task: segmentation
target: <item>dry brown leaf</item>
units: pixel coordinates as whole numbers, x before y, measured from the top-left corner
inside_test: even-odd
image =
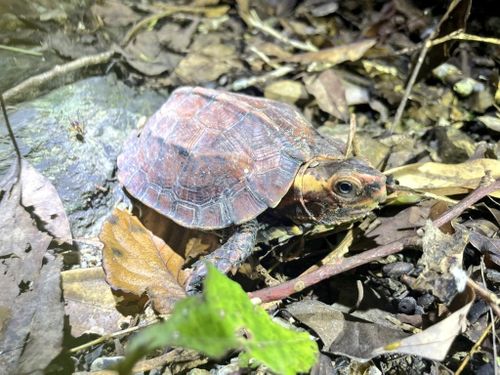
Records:
[[[286,59],[289,62],[297,62],[307,64],[315,62],[324,63],[335,65],[348,61],[357,61],[372,47],[376,44],[376,39],[367,39],[351,43],[330,48],[324,49],[314,52],[308,52],[291,56]]]
[[[264,90],[264,96],[267,98],[293,104],[300,100],[304,100],[308,97],[307,93],[302,83],[296,81],[290,80],[278,80],[271,83],[266,86]]]
[[[163,314],[170,312],[173,307],[174,303],[185,296],[184,285],[188,274],[182,268],[184,260],[160,239],[154,236],[148,231],[144,227],[137,218],[122,210],[116,209],[103,226],[99,238],[104,243],[103,256],[103,265],[106,275],[106,280],[113,288],[139,296],[145,294],[152,300],[154,309]]]
[[[78,337],[86,333],[91,333],[101,335],[109,334],[120,329],[120,323],[123,317],[116,309],[116,302],[109,285],[106,283],[104,271],[101,267],[93,267],[95,268],[77,269],[62,272],[62,284],[64,293],[65,307],[66,314],[69,318],[72,336]]]
[[[384,346],[373,351],[372,356],[390,353],[401,353],[421,356],[432,360],[441,361],[445,358],[448,351],[456,336],[465,330],[467,325],[467,314],[475,298],[474,292],[468,287],[454,302],[461,306],[449,316],[421,332],[403,339]]]
[[[128,44],[124,51],[124,55],[128,63],[134,68],[146,75],[151,76],[172,71],[177,65],[181,59],[181,55],[166,51],[160,46],[159,35],[156,31],[145,31],[138,34],[134,40]]]
[[[430,208],[428,204],[426,205],[416,206],[412,206],[402,210],[393,216],[377,218],[380,224],[372,230],[365,234],[366,236],[373,239],[378,245],[383,245],[416,233],[417,229],[425,224],[426,220],[429,218]]]
[[[436,228],[429,219],[424,227],[425,231],[422,241],[423,254],[418,263],[420,273],[413,283],[412,288],[420,290],[431,291],[433,295],[437,297],[448,305],[458,292],[464,290],[465,282],[461,276],[463,252],[468,242],[469,232],[457,227],[453,235],[449,235],[442,232]]]
[[[495,179],[500,178],[500,161],[492,159],[477,159],[457,164],[448,164],[431,162],[411,164],[389,170],[383,173],[392,176],[403,186],[418,190],[422,190],[436,194],[445,195],[462,194],[474,189],[479,186],[483,177],[488,173]],[[500,197],[500,190],[490,194],[495,197]]]
[[[41,175],[33,166],[23,159],[22,168],[22,202],[23,206],[28,208],[32,207],[34,212],[40,219],[43,224],[43,229],[47,231],[59,243],[72,243],[72,236],[69,222],[61,200],[55,188],[45,176]]]
[[[195,259],[214,250],[220,246],[219,237],[213,233],[196,230],[183,227],[152,209],[136,201],[136,205],[141,214],[141,221],[143,225],[157,237],[161,238],[168,246],[185,259]]]
[[[30,184],[30,180],[25,180],[27,173],[22,169],[20,181],[16,182],[14,168],[8,172],[9,178],[0,182],[0,213],[0,280],[0,365],[1,373],[12,374],[41,373],[60,352],[62,343],[64,310],[61,302],[60,275],[62,260],[47,251],[53,237],[39,230],[30,210],[22,206],[22,186]],[[40,181],[41,177],[36,176],[35,180]],[[33,168],[32,173],[38,174]]]
[[[304,81],[307,91],[316,98],[318,105],[320,109],[345,122],[347,122],[349,117],[348,106],[346,99],[345,90],[342,81],[332,68],[324,71],[318,75],[304,77]]]
[[[99,17],[103,20],[106,25],[120,27],[129,25],[139,20],[140,16],[136,13],[129,7],[125,5],[121,2],[116,0],[106,0],[106,1],[97,3],[91,6],[91,10],[94,15]]]
[[[198,84],[216,80],[222,75],[241,68],[241,64],[236,55],[236,50],[234,46],[220,43],[216,44],[208,45],[198,50],[190,52],[185,58],[180,61],[174,72],[178,76],[182,83],[189,84]]]

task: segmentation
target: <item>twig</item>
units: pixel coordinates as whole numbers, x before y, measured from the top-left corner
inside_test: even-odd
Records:
[[[497,318],[496,318],[492,307],[490,306],[489,312],[492,325],[491,328],[492,341],[493,357],[493,363],[498,363],[497,360],[498,360],[497,355],[497,347],[496,342],[497,340],[496,333],[494,325],[496,321]],[[484,260],[484,256],[482,256],[481,259],[480,265],[481,277],[482,281],[485,286],[487,285],[484,271],[485,267]],[[498,375],[498,366],[494,366],[494,375]]]
[[[93,55],[82,57],[62,65],[57,65],[48,71],[31,77],[22,82],[18,85],[8,90],[3,94],[5,101],[9,101],[24,94],[25,93],[31,90],[37,89],[44,84],[71,72],[89,66],[102,64],[108,62],[114,54],[115,52],[110,50],[108,51]]]
[[[9,120],[3,95],[0,94],[0,103],[6,126],[10,139],[13,145],[16,155],[16,162],[17,166],[16,171],[16,178],[18,182],[20,179],[22,164],[22,158],[20,150]]]
[[[410,236],[393,242],[386,245],[380,246],[351,257],[339,259],[336,263],[326,264],[315,270],[307,274],[288,281],[280,285],[262,289],[248,294],[254,301],[267,302],[273,301],[285,298],[306,288],[316,284],[335,275],[371,262],[380,258],[397,253],[407,247],[416,246],[420,244],[420,238],[417,236]],[[456,217],[466,209],[485,196],[494,191],[500,188],[500,180],[496,180],[492,184],[480,187],[471,193],[456,205],[445,212],[432,222],[435,226],[439,227]]]
[[[291,46],[297,49],[313,52],[318,50],[315,46],[308,42],[304,43],[293,39],[291,39],[264,23],[253,9],[243,9],[240,7],[239,15],[248,26],[259,30],[266,34],[267,34],[282,42]]]
[[[467,355],[463,360],[461,364],[457,370],[455,371],[454,375],[460,375],[465,368],[465,367],[472,357],[472,355],[476,353],[481,345],[488,335],[491,330],[494,330],[494,324],[498,319],[498,318],[491,322],[490,323],[483,332],[479,339],[477,341],[473,346]],[[495,368],[496,367],[496,363],[494,363]]]
[[[142,325],[132,327],[105,335],[81,345],[70,349],[69,350],[70,353],[75,353],[106,341],[119,336],[133,332],[139,329],[141,329],[158,322],[158,320],[156,319],[152,321]]]
[[[227,86],[227,89],[233,91],[238,91],[246,88],[260,83],[264,83],[271,79],[281,77],[295,70],[295,67],[288,65],[284,65],[277,69],[264,74],[259,76],[255,76],[243,78],[234,81],[231,85]]]
[[[500,45],[500,39],[491,37],[484,37],[466,33],[462,30],[456,30],[456,31],[444,36],[440,38],[437,38],[429,42],[429,46],[431,47],[453,40],[469,41]]]
[[[124,48],[130,41],[142,28],[151,23],[155,23],[161,19],[169,16],[179,12],[190,13],[205,13],[219,9],[226,9],[226,6],[212,7],[200,7],[184,6],[170,5],[162,4],[162,8],[166,10],[156,13],[144,18],[136,24],[130,29],[122,40],[120,44]]]
[[[432,46],[432,40],[438,36],[440,29],[444,22],[448,19],[460,0],[454,0],[450,2],[450,3],[446,12],[441,18],[440,22],[433,30],[423,45],[409,80],[406,86],[404,94],[396,112],[393,123],[391,127],[391,131],[397,126],[398,126],[401,120],[403,112],[417,78],[428,51]],[[457,33],[461,30],[459,29],[453,32],[449,34]],[[470,14],[470,7],[468,11]],[[466,18],[469,16],[467,14]]]
[[[360,254],[351,257],[340,259],[337,264],[325,264],[316,270],[305,275],[288,281],[277,286],[263,289],[249,293],[250,298],[255,299],[259,299],[261,303],[279,300],[301,291],[306,288],[316,284],[335,275],[342,273],[386,256],[397,253],[407,247],[419,245],[420,239],[416,236],[411,236],[364,252]]]
[[[433,222],[436,227],[440,227],[453,219],[457,217],[467,208],[472,206],[476,202],[485,196],[497,190],[500,190],[500,179],[499,179],[488,185],[481,186],[472,192],[454,206],[445,212]]]
[[[403,97],[397,109],[392,126],[391,127],[391,131],[398,126],[401,120],[403,113],[412,90],[415,83],[420,70],[425,59],[425,57],[429,48],[429,42],[433,36],[432,34],[424,44],[420,52],[416,63],[409,80],[407,84],[404,92]]]
[[[8,51],[20,53],[28,55],[37,56],[43,56],[43,54],[37,51],[34,51],[20,48],[16,47],[7,46],[7,45],[0,44],[0,49],[6,50]]]
[[[488,303],[498,317],[500,317],[500,313],[499,300],[495,294],[484,287],[480,285],[471,279],[469,277],[467,280],[467,284],[475,291],[478,296]]]

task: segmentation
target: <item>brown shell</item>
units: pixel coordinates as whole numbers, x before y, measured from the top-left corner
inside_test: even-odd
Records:
[[[251,220],[268,208],[276,206],[289,189],[300,166],[314,156],[325,155],[341,157],[341,145],[326,141],[293,106],[270,100],[222,91],[203,88],[182,87],[174,91],[166,103],[150,118],[139,136],[135,135],[128,141],[118,159],[118,178],[127,190],[140,201],[185,227],[204,229],[217,229]]]

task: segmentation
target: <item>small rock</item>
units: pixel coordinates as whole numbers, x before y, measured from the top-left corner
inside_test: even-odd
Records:
[[[110,369],[116,365],[125,358],[122,356],[115,356],[113,357],[100,357],[93,361],[91,365],[90,370],[91,372],[98,371],[106,370]]]

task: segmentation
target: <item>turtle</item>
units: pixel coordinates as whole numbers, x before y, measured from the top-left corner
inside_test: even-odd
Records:
[[[183,227],[207,231],[213,231],[231,227],[235,230],[219,248],[193,264],[191,276],[186,287],[189,293],[197,290],[206,272],[206,261],[213,263],[220,271],[227,273],[232,267],[239,266],[251,253],[255,245],[260,218],[264,212],[291,220],[297,224],[306,223],[335,224],[360,219],[386,199],[386,177],[364,160],[354,157],[348,158],[344,156],[345,145],[340,141],[323,137],[293,105],[269,99],[202,87],[179,87],[172,92],[168,99],[149,119],[140,132],[135,132],[126,142],[117,160],[117,176],[120,183],[131,196]]]

